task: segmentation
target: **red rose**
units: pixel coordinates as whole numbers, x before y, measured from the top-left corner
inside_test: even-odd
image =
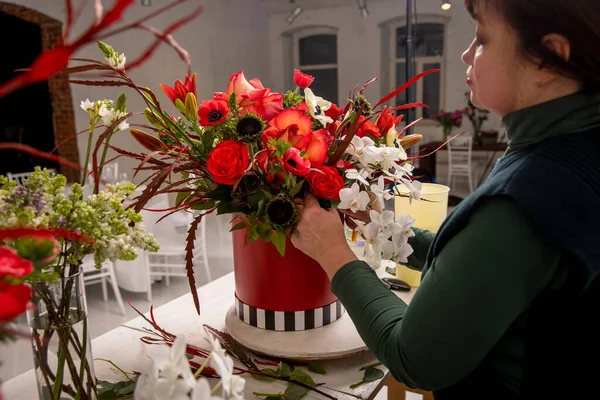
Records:
[[[301,88],[306,88],[310,86],[313,82],[315,78],[313,76],[303,73],[297,69],[295,69],[294,76],[294,80],[295,84]]]
[[[227,185],[233,185],[244,173],[248,166],[249,158],[248,149],[245,143],[233,140],[227,140],[220,143],[209,153],[208,157],[207,166],[209,171],[213,176],[216,183]]]
[[[30,260],[22,259],[13,249],[6,247],[0,247],[0,281],[6,277],[22,278],[33,272],[33,266]]]
[[[227,101],[220,99],[214,99],[212,100],[204,101],[200,106],[198,111],[200,126],[213,126],[221,124],[226,119],[230,112],[229,107]]]
[[[344,180],[337,168],[326,166],[320,166],[317,170],[313,169],[308,176],[308,180],[312,193],[319,198],[339,200],[339,191],[344,188]]]
[[[266,146],[270,139],[280,139],[292,144],[296,148],[303,150],[307,147],[311,140],[312,134],[312,121],[310,117],[306,115],[301,111],[296,109],[286,109],[270,121],[268,125],[262,134],[262,141]]]
[[[311,164],[309,160],[301,156],[299,150],[293,147],[286,150],[281,159],[283,170],[286,172],[292,173],[293,175],[302,177],[308,175],[310,171]]]
[[[12,285],[0,282],[0,304],[2,305],[0,308],[0,321],[5,322],[9,322],[27,310],[27,305],[31,298],[31,291],[30,287],[24,284],[16,285]]]

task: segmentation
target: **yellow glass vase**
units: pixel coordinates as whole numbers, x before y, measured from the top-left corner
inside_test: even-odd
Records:
[[[401,195],[396,195],[394,200],[395,216],[397,218],[402,215],[407,214],[415,220],[415,227],[435,232],[437,232],[447,215],[448,199],[450,188],[444,185],[429,183],[422,183],[421,200],[414,200],[410,201],[408,188],[404,185],[399,185],[398,190]],[[403,280],[413,287],[418,287],[421,279],[421,272],[413,270],[401,264],[396,264],[396,274],[397,278]]]

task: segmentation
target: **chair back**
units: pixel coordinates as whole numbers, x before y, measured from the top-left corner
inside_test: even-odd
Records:
[[[7,178],[11,181],[16,181],[18,185],[23,185],[25,179],[29,179],[33,171],[29,172],[17,173],[10,173],[10,172],[6,174]]]
[[[448,159],[450,169],[457,166],[469,167],[470,168],[472,156],[472,152],[473,140],[472,136],[460,136],[451,140],[448,144]]]

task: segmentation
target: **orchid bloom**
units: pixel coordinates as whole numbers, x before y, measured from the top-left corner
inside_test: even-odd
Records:
[[[337,208],[340,209],[349,209],[353,212],[361,211],[365,211],[370,201],[369,194],[365,191],[360,191],[359,185],[357,183],[353,183],[351,188],[345,188],[340,190],[339,195],[341,201]]]
[[[371,187],[371,192],[377,196],[381,204],[383,204],[383,200],[389,200],[391,199],[395,196],[389,192],[391,191],[385,189],[385,181],[383,175],[381,175],[378,179],[377,184],[372,184]]]

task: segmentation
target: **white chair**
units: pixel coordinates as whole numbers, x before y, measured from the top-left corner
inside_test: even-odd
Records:
[[[102,285],[103,299],[105,303],[108,299],[107,284],[107,280],[109,280],[111,285],[122,316],[126,314],[125,308],[117,282],[114,270],[114,266],[112,262],[108,260],[104,262],[101,269],[96,269],[93,256],[89,255],[84,257],[82,266],[83,270],[85,287],[87,286],[99,283]]]
[[[448,143],[448,176],[447,185],[451,187],[453,177],[467,177],[470,192],[473,192],[472,153],[473,140],[472,136],[460,136],[455,138]]]
[[[6,175],[10,182],[11,181],[16,181],[18,185],[23,185],[25,179],[28,179],[31,175],[33,171],[29,172],[19,173],[7,173]]]
[[[152,284],[155,277],[164,277],[166,285],[170,285],[170,277],[187,277],[185,254],[186,254],[186,244],[187,230],[194,218],[190,213],[182,211],[172,214],[159,222],[156,221],[169,212],[148,211],[142,210],[141,212],[146,229],[153,233],[160,246],[158,252],[144,252],[148,281],[147,299],[152,303]],[[206,222],[201,222],[196,236],[194,252],[194,268],[202,264],[209,282],[212,278],[208,262],[206,244]],[[146,208],[160,210],[169,208],[166,196],[149,205]]]

